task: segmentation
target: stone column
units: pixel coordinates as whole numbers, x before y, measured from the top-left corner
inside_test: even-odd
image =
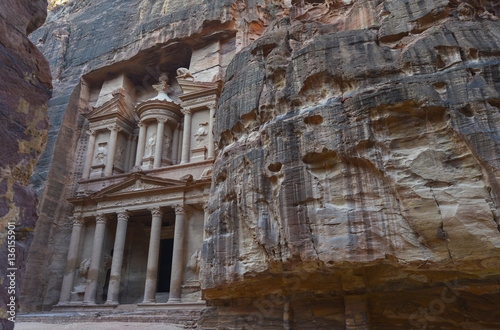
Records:
[[[154,207],[156,208],[151,209],[152,217],[152,221],[150,237],[148,257],[147,266],[147,270],[145,288],[144,299],[143,303],[154,303],[157,286],[158,261],[159,257],[160,243],[161,234],[162,218],[163,213],[159,207]]]
[[[175,208],[176,216],[175,220],[174,239],[171,276],[170,293],[168,303],[181,303],[181,289],[184,273],[184,245],[185,228],[186,208],[183,204]]]
[[[118,304],[118,300],[120,288],[121,273],[124,250],[125,244],[127,225],[130,213],[125,211],[118,213],[117,218],[117,224],[114,244],[112,262],[110,274],[110,279],[107,298],[106,304]]]
[[[208,139],[208,159],[212,159],[215,158],[215,148],[214,143],[213,128],[216,105],[215,103],[209,105],[209,111],[210,109],[209,118]]]
[[[192,116],[190,107],[185,109],[181,109],[184,114],[184,127],[182,145],[182,151],[181,164],[184,164],[189,162],[190,150],[191,126]]]
[[[104,172],[104,175],[107,176],[112,175],[114,163],[115,158],[118,133],[120,129],[117,125],[111,125],[107,127],[111,132],[110,136],[107,161]]]
[[[86,132],[90,135],[88,141],[87,152],[84,166],[82,178],[84,179],[88,179],[90,177],[90,173],[93,160],[93,157],[95,149],[95,143],[96,139],[97,131],[93,130],[89,130]]]
[[[142,162],[142,159],[144,155],[145,142],[146,138],[146,130],[147,128],[145,123],[140,121],[139,126],[139,134],[137,146],[137,151],[136,155],[135,166],[141,166]]]
[[[178,159],[177,155],[178,151],[179,130],[179,124],[177,124],[173,132],[172,145],[172,162],[173,164],[177,164],[178,163]]]
[[[162,153],[162,149],[164,141],[164,132],[165,124],[167,120],[163,118],[158,118],[157,132],[156,139],[156,143],[154,153],[154,159],[153,168],[157,168],[161,167]]]
[[[134,167],[135,163],[135,157],[137,150],[137,136],[133,136],[132,139],[131,156],[129,162],[129,168],[131,169]]]
[[[104,214],[99,214],[96,218],[96,224],[91,258],[87,278],[87,283],[83,303],[90,304],[95,304],[99,272],[101,262],[104,239],[107,220]]]
[[[81,236],[81,232],[83,225],[83,219],[76,217],[69,217],[73,224],[68,253],[66,267],[61,289],[60,295],[59,304],[69,302],[74,279],[75,271],[77,265],[78,251]]]
[[[177,160],[179,164],[181,162],[182,144],[182,138],[180,137],[183,137],[183,126],[179,124],[179,133],[177,155]]]

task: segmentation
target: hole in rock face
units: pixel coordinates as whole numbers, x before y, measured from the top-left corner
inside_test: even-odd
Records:
[[[272,172],[278,172],[280,171],[282,167],[282,163],[278,162],[279,163],[270,164],[268,167],[268,169]]]
[[[319,115],[312,115],[314,116],[309,116],[305,118],[304,119],[304,123],[309,124],[315,125],[319,125],[323,123],[323,117]]]
[[[221,171],[217,177],[216,182],[218,184],[222,183],[226,180],[227,176],[227,172],[228,171],[225,170]]]
[[[488,99],[487,101],[490,105],[499,109],[500,109],[500,99],[498,98],[491,98],[493,99]]]
[[[462,114],[467,117],[473,117],[474,115],[474,113],[470,105],[466,105],[466,106],[460,108],[459,111]]]

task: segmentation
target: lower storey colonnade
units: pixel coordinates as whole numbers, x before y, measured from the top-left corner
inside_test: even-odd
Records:
[[[91,248],[91,257],[87,262],[85,290],[82,301],[76,301],[85,305],[95,305],[97,300],[98,284],[102,287],[103,271],[103,253],[107,224],[116,217],[116,228],[111,253],[111,266],[106,279],[105,305],[119,305],[119,298],[123,276],[123,261],[126,248],[127,230],[129,220],[135,213],[125,210],[116,214],[97,214],[93,219],[87,220],[87,225],[95,225]],[[142,303],[146,304],[155,303],[159,276],[159,263],[162,227],[162,223],[165,219],[164,214],[167,208],[172,214],[172,208],[156,206],[149,209],[140,211],[143,216],[146,212],[150,214],[151,226],[149,237],[149,246],[147,252],[147,267],[145,275],[143,297]],[[173,208],[175,212],[175,219],[173,241],[173,247],[171,263],[170,286],[168,303],[180,303],[182,286],[184,277],[186,236],[186,205],[178,205]],[[75,285],[75,275],[82,272],[82,262],[79,258],[83,244],[82,239],[82,231],[86,227],[86,223],[82,217],[72,217],[73,226],[68,251],[66,267],[60,294],[59,305],[63,305],[76,302],[72,300],[72,292]]]

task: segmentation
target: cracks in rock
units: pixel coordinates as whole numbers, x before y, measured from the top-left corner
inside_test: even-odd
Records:
[[[450,261],[454,264],[454,259],[453,259],[451,251],[449,247],[449,238],[448,234],[444,229],[444,222],[443,217],[441,211],[440,205],[438,201],[432,188],[429,188],[430,191],[433,197],[433,198],[438,210],[438,213],[441,219],[441,223],[439,228],[437,230],[436,237],[446,242],[446,246],[448,253]]]

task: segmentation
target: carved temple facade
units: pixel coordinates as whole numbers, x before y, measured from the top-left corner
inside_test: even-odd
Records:
[[[187,69],[180,68],[173,82],[176,88],[170,87],[168,74],[162,73],[148,98],[138,96],[137,88],[124,73],[102,82],[102,86],[88,92],[95,99],[85,114],[87,134],[83,134],[79,142],[83,155],[81,177],[76,184],[75,195],[68,200],[72,206],[72,213],[67,220],[73,223],[59,299],[55,309],[102,307],[115,307],[120,304],[155,305],[161,304],[202,303],[198,275],[200,250],[203,244],[205,211],[211,180],[211,169],[215,153],[212,130],[217,101],[220,91],[220,82],[196,82]]]

